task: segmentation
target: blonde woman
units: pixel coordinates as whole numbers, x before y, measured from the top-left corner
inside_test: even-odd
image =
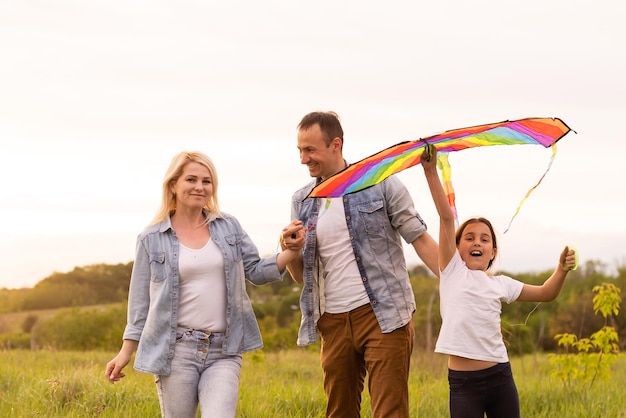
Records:
[[[252,306],[245,289],[245,280],[260,285],[281,279],[287,263],[294,259],[304,244],[305,231],[302,226],[294,223],[284,229],[282,234],[290,236],[290,247],[270,257],[260,258],[257,248],[235,218],[218,208],[218,177],[214,164],[205,154],[198,152],[182,152],[174,157],[163,181],[161,208],[152,223],[138,237],[128,299],[128,319],[120,352],[106,366],[105,377],[114,384],[124,377],[123,370],[136,350],[135,369],[155,375],[162,417],[196,417],[199,404],[201,415],[209,417],[235,417],[243,352],[262,348],[262,340]]]

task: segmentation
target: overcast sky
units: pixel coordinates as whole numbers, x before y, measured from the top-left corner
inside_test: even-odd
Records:
[[[265,256],[274,252],[281,228],[289,222],[290,195],[309,180],[307,168],[300,165],[296,144],[296,125],[304,114],[314,110],[334,110],[341,116],[345,133],[344,155],[352,163],[393,144],[467,126],[527,117],[560,117],[574,130],[558,143],[558,154],[547,177],[526,201],[509,232],[503,234],[519,202],[541,176],[550,162],[551,150],[531,145],[472,149],[449,155],[460,220],[477,214],[490,218],[498,228],[501,252],[495,268],[512,272],[552,270],[564,245],[576,245],[582,261],[599,260],[610,268],[626,262],[624,207],[626,196],[624,159],[626,152],[623,124],[626,119],[626,29],[623,9],[618,1],[387,1],[230,1],[226,2],[113,0],[54,1],[0,0],[0,173],[1,183],[0,288],[31,287],[50,274],[96,263],[127,263],[134,258],[135,238],[157,212],[162,178],[173,155],[185,149],[206,152],[218,166],[221,208],[237,217]],[[415,167],[398,174],[409,188],[432,236],[438,237],[438,222],[421,167]],[[420,263],[416,255],[407,247],[408,265]]]

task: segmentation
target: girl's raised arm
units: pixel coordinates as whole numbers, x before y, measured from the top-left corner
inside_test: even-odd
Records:
[[[456,251],[455,228],[455,222],[454,215],[447,199],[437,171],[437,152],[434,146],[427,144],[425,150],[421,156],[421,161],[431,194],[440,219],[439,248],[439,267],[441,271],[446,267]]]

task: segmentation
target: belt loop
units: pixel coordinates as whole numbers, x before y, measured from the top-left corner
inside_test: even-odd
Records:
[[[207,337],[210,337],[212,335],[212,331],[209,329],[193,329],[192,331],[202,332],[203,333],[207,335]]]

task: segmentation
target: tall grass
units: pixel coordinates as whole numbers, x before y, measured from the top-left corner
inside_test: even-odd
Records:
[[[105,364],[115,353],[88,352],[0,351],[0,416],[5,418],[32,417],[159,417],[159,409],[155,386],[151,375],[136,372],[129,366],[126,371],[127,377],[113,386],[103,376]],[[238,417],[256,418],[323,417],[325,404],[318,352],[307,349],[296,349],[280,352],[259,352],[245,354],[242,374]],[[546,356],[538,355],[512,359],[512,365],[520,396],[522,417],[595,417],[626,418],[626,398],[623,393],[626,382],[626,358],[622,355],[612,370],[612,381],[596,383],[592,389],[583,393],[567,388],[549,376],[549,364]],[[410,377],[411,417],[446,417],[448,413],[446,366],[444,357],[430,353],[414,352]],[[371,417],[368,394],[366,389],[363,394],[363,417]]]

